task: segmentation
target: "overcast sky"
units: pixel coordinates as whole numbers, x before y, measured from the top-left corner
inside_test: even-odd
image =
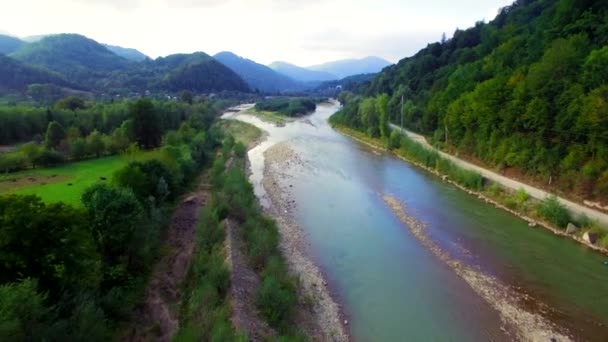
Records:
[[[493,19],[500,8],[510,4],[511,0],[258,0],[2,0],[0,7],[0,31],[21,37],[51,33],[79,33],[103,43],[135,48],[152,57],[164,56],[172,53],[202,51],[212,54],[222,51],[231,51],[264,64],[280,60],[304,66],[344,58],[356,58],[372,55],[380,56],[392,62],[413,54],[428,43],[438,41],[444,31],[449,38],[457,27],[463,29],[474,25],[476,21]]]

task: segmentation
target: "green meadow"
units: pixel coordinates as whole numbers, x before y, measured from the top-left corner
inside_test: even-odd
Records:
[[[149,159],[157,155],[156,151],[140,152],[133,155],[121,155],[64,164],[56,167],[33,169],[19,172],[0,175],[0,194],[38,195],[44,202],[63,202],[74,205],[79,206],[81,196],[88,187],[98,182],[110,182],[114,172],[132,161]]]

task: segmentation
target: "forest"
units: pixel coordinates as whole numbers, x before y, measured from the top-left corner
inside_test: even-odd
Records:
[[[339,96],[345,107],[333,121],[365,132],[374,137],[388,137],[388,121],[400,125],[402,112],[404,126],[427,136],[437,146],[511,174],[519,174],[560,193],[568,193],[580,198],[608,201],[608,87],[608,3],[600,0],[519,0],[503,8],[495,19],[488,23],[479,22],[468,30],[457,30],[452,37],[429,45],[413,56],[402,60],[376,76],[366,88],[356,93],[346,92]]]
[[[0,198],[0,340],[42,340],[57,341],[76,340],[103,341],[112,338],[121,323],[130,320],[134,307],[141,300],[150,270],[159,253],[160,235],[171,213],[175,199],[186,190],[201,168],[212,163],[215,149],[220,145],[222,132],[212,123],[219,112],[214,104],[176,104],[152,102],[146,98],[129,103],[120,103],[105,108],[110,120],[94,121],[86,111],[64,117],[57,114],[49,124],[42,153],[62,154],[61,145],[65,143],[72,152],[80,140],[86,145],[99,137],[103,147],[102,132],[119,136],[123,134],[141,149],[158,149],[157,157],[144,161],[134,161],[114,173],[109,181],[96,184],[85,190],[79,206],[57,203],[45,203],[35,196],[5,195]],[[91,131],[87,138],[68,136],[71,131],[80,131],[81,127]],[[176,116],[176,107],[168,114],[172,104],[183,112]],[[167,122],[165,115],[174,119]],[[60,128],[64,123],[68,129]]]

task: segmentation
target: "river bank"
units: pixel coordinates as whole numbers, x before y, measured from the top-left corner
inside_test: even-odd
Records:
[[[583,239],[583,231],[578,234],[568,234],[565,230],[561,229],[537,216],[533,217],[524,213],[507,207],[507,203],[501,203],[498,198],[491,198],[485,193],[478,191],[472,190],[452,180],[446,175],[441,173],[434,169],[386,148],[384,144],[379,139],[375,139],[364,136],[361,133],[345,127],[338,126],[333,127],[341,133],[375,149],[381,150],[390,153],[396,157],[409,163],[411,163],[440,178],[444,181],[464,191],[481,199],[497,208],[504,210],[528,223],[530,227],[542,227],[561,237],[569,238],[595,251],[608,255],[608,249],[604,247],[591,243]]]
[[[295,205],[295,201],[290,196],[285,184],[280,184],[290,177],[281,170],[291,167],[305,167],[296,153],[285,143],[279,143],[268,149],[264,154],[266,159],[264,171],[263,185],[270,199],[271,204],[267,211],[277,222],[280,234],[280,247],[287,261],[289,270],[299,278],[303,296],[308,299],[313,308],[316,321],[321,328],[327,341],[349,341],[349,336],[345,326],[348,322],[336,301],[332,297],[325,277],[317,265],[312,261],[304,234],[293,218],[292,211]]]
[[[459,276],[466,281],[473,290],[489,304],[498,311],[505,326],[505,331],[508,335],[513,330],[516,340],[537,341],[571,341],[572,337],[566,332],[556,326],[539,314],[531,312],[525,309],[525,301],[530,300],[525,294],[520,293],[498,279],[455,259],[447,252],[438,246],[426,233],[426,225],[407,213],[405,204],[389,194],[382,194],[383,199],[395,214],[416,238],[439,259],[446,264]]]
[[[298,278],[299,303],[295,319],[304,331],[315,340],[343,342],[350,339],[346,326],[348,324],[337,302],[332,298],[328,284],[323,274],[308,253],[306,239],[303,232],[291,215],[296,202],[289,197],[289,191],[280,185],[285,181],[286,174],[280,171],[290,166],[297,167],[302,166],[302,161],[292,149],[285,143],[279,143],[273,144],[268,141],[269,133],[259,126],[264,132],[248,144],[248,152],[263,147],[263,176],[260,184],[264,189],[267,196],[263,201],[259,198],[265,213],[270,216],[276,221],[279,232],[279,247],[291,274]],[[246,160],[246,167],[248,175],[252,179],[253,169],[251,155]],[[239,115],[251,115],[246,107],[239,112],[232,114],[225,119],[232,119]]]

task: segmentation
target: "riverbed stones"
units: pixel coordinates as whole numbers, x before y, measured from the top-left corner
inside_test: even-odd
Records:
[[[595,244],[597,240],[597,234],[592,232],[588,232],[590,231],[583,233],[583,241],[584,241],[590,244]]]
[[[568,223],[566,230],[567,235],[568,234],[572,234],[576,233],[579,229],[579,227],[578,227],[572,223]]]

